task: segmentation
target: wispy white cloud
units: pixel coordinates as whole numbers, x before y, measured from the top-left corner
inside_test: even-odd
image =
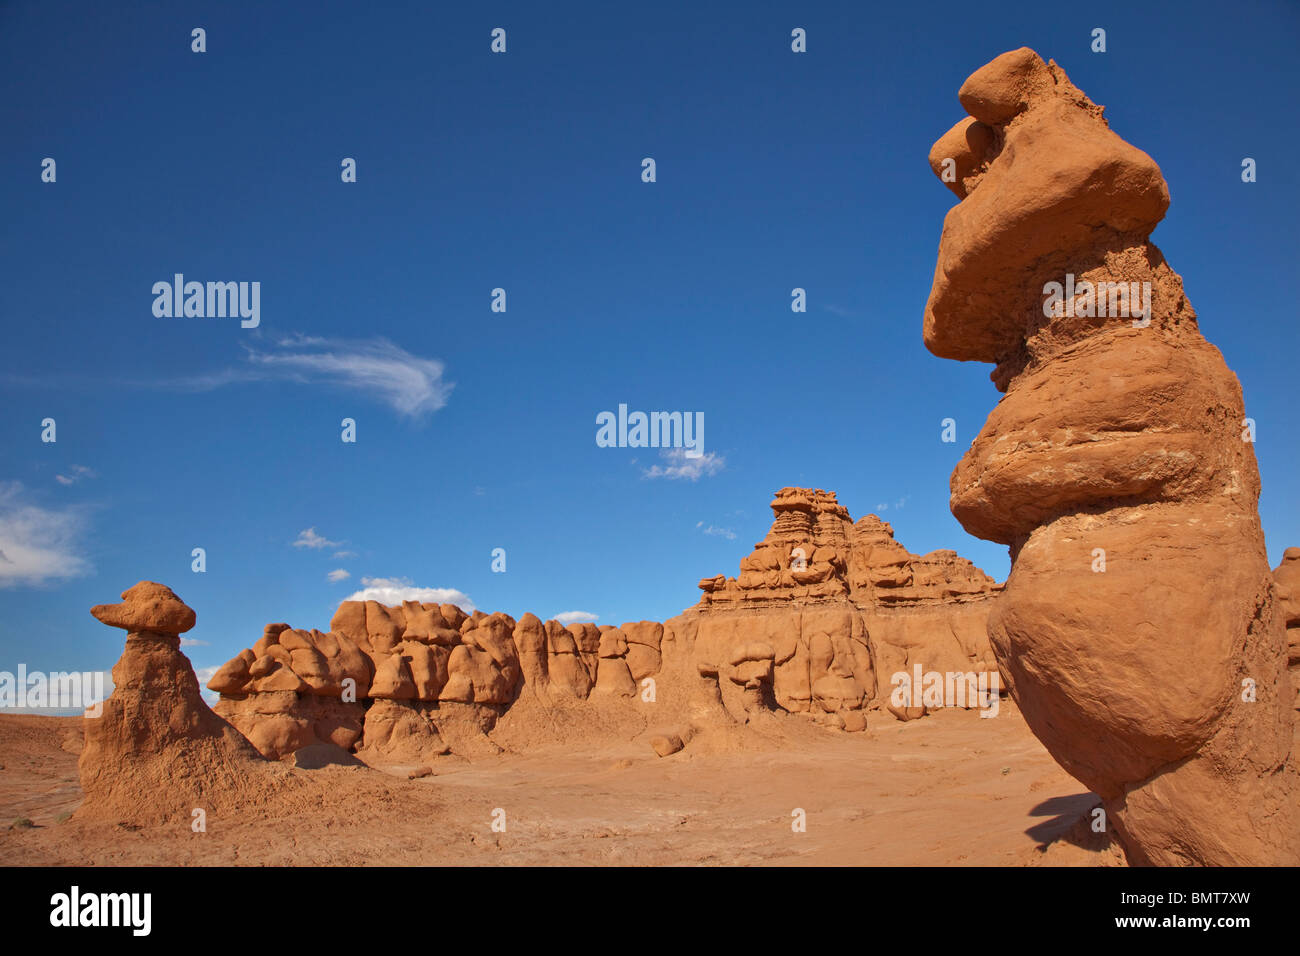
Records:
[[[357,553],[352,551],[344,550],[340,550],[333,553],[333,558],[342,560],[357,557]]]
[[[247,382],[271,381],[335,387],[358,392],[388,404],[402,416],[421,418],[444,407],[455,384],[444,380],[444,365],[440,360],[419,357],[384,338],[350,339],[311,337],[298,335],[281,339],[266,347],[246,346],[245,364],[206,374],[194,375],[154,384],[191,391],[205,391]]]
[[[190,638],[180,637],[180,647],[208,646],[209,642]]]
[[[29,500],[21,482],[0,483],[0,587],[42,584],[55,579],[65,579],[87,574],[91,569],[89,563],[80,553],[84,522],[81,511],[76,509],[57,510],[40,507]]]
[[[574,623],[593,623],[598,620],[599,615],[579,610],[573,610],[559,613],[553,616],[553,619],[562,624],[566,625]]]
[[[294,548],[304,548],[316,550],[338,547],[341,542],[331,541],[318,534],[314,526],[300,532],[298,538],[292,543]]]
[[[717,527],[712,525],[705,526],[702,520],[695,525],[706,535],[723,537],[729,540],[734,540],[737,536],[733,529]]]
[[[55,480],[60,484],[66,486],[72,485],[82,480],[86,480],[96,478],[97,474],[90,468],[80,465],[73,464],[66,474],[55,474]]]
[[[361,577],[363,588],[355,592],[344,600],[351,601],[362,601],[371,600],[390,605],[398,604],[404,601],[416,601],[422,603],[448,603],[456,605],[466,612],[471,613],[476,609],[472,600],[463,592],[455,589],[420,587],[414,586],[412,580],[405,578],[381,578]]]
[[[346,569],[336,569],[331,571],[327,575],[327,580],[333,583],[348,579],[351,575]]]
[[[650,478],[684,479],[695,481],[705,475],[714,475],[723,469],[726,461],[723,457],[711,452],[694,458],[688,457],[685,448],[671,448],[662,450],[659,455],[669,463],[665,466],[655,465],[647,469],[643,469],[643,477]]]

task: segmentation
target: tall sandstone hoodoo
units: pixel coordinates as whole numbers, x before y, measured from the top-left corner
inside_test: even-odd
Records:
[[[1203,339],[1180,280],[1148,237],[1169,207],[1168,187],[1154,161],[1110,131],[1101,111],[1057,67],[1026,47],[1000,56],[968,77],[958,96],[969,115],[934,144],[929,162],[961,201],[946,214],[924,326],[924,344],[939,357],[993,363],[992,381],[1004,395],[951,477],[952,512],[972,534],[1010,546],[1013,568],[990,619],[991,645],[1029,726],[1063,767],[1099,795],[1130,861],[1137,864],[1279,864],[1300,862],[1300,794],[1284,621],[1269,569],[1257,509],[1260,482],[1239,384],[1218,350]]]
[[[82,819],[107,819],[132,823],[190,822],[194,809],[226,811],[232,809],[255,790],[252,782],[273,771],[243,736],[204,704],[193,668],[180,649],[180,635],[195,626],[196,613],[163,584],[143,581],[122,593],[122,604],[94,606],[90,613],[103,623],[128,631],[124,652],[112,671],[114,689],[98,715],[88,714],[84,722],[85,744],[78,763],[85,800],[77,814]]]
[[[892,674],[919,666],[924,670],[968,674],[996,670],[985,627],[997,583],[950,550],[915,556],[895,541],[890,526],[871,515],[854,524],[831,492],[787,487],[771,503],[776,517],[768,536],[742,561],[739,579],[720,576],[702,581],[700,604],[665,622],[639,621],[617,627],[472,612],[447,604],[344,601],[325,632],[271,623],[257,642],[224,665],[207,685],[221,695],[216,708],[267,757],[281,758],[318,743],[329,743],[381,764],[424,761],[450,752],[470,756],[609,731],[628,736],[662,727],[654,739],[688,741],[696,734],[757,722],[790,711],[851,732],[864,730],[866,708],[889,706]],[[921,705],[889,708],[902,720],[925,712]],[[962,706],[978,705],[974,691]]]

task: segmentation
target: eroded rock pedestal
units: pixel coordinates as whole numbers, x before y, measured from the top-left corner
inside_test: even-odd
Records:
[[[1271,864],[1300,862],[1300,799],[1293,747],[1293,712],[1284,633],[1256,508],[1260,487],[1240,386],[1219,352],[1202,337],[1180,280],[1148,237],[1169,206],[1168,190],[1155,162],[1110,131],[1101,111],[1053,64],[1022,48],[997,58],[967,79],[958,96],[969,115],[935,143],[929,162],[961,200],[946,216],[923,330],[926,346],[940,357],[994,363],[993,382],[1005,393],[951,478],[952,512],[972,534],[1009,545],[1014,565],[990,621],[991,642],[1025,719],[1062,766],[1099,795],[1132,863]]]
[[[179,635],[195,625],[195,613],[164,585],[142,581],[122,594],[122,604],[94,606],[91,613],[103,623],[128,631],[124,652],[112,671],[114,690],[96,717],[93,708],[84,721],[85,743],[78,763],[85,799],[77,814],[80,819],[104,819],[137,824],[190,821],[195,809],[229,811],[255,795],[256,785],[270,768],[248,740],[204,703],[190,661],[180,652]]]

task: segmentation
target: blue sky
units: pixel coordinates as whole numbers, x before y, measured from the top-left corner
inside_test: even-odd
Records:
[[[274,621],[325,628],[336,604],[372,578],[461,591],[483,610],[591,613],[602,623],[669,616],[696,601],[700,576],[730,572],[769,528],[771,492],[790,484],[834,489],[855,518],[877,510],[913,552],[952,547],[1001,579],[1009,568],[1005,548],[969,537],[948,512],[948,476],[998,397],[983,365],[937,360],[921,346],[921,321],[943,217],[954,200],[925,163],[930,144],[962,115],[955,93],[966,75],[999,53],[1025,44],[1056,60],[1107,113],[1114,130],[1157,160],[1170,184],[1172,209],[1153,237],[1182,276],[1205,333],[1240,377],[1259,432],[1263,522],[1272,563],[1300,538],[1294,390],[1297,197],[1297,7],[1291,3],[1165,4],[1146,14],[1126,3],[961,5],[792,4],[516,5],[183,3],[73,4],[0,3],[0,188],[4,350],[0,354],[0,546],[28,563],[0,579],[0,669],[106,669],[120,654],[122,639],[86,613],[142,578],[166,582],[199,612],[190,655],[199,668],[220,664]],[[645,475],[675,465],[651,449],[597,448],[595,417],[616,407],[704,412],[707,464],[696,479]],[[261,282],[261,326],[247,331],[233,318],[155,318],[151,286],[178,271],[195,280]],[[807,29],[808,53],[790,53],[791,28]],[[507,54],[488,51],[493,27],[507,29]],[[808,313],[790,312],[791,288],[807,289]],[[1107,29],[1107,53],[1089,52],[1091,29]],[[958,443],[940,442],[941,419],[957,419]],[[1245,156],[1258,160],[1258,183],[1239,181]],[[342,158],[357,159],[357,183],[340,182]],[[190,52],[194,26],[207,29],[207,53]],[[357,420],[357,443],[340,442],[342,418]],[[57,160],[57,182],[40,182],[42,158]],[[640,181],[645,156],[657,160],[657,183]],[[40,442],[45,417],[57,420],[57,443]],[[192,548],[206,549],[207,572],[191,572]],[[492,548],[506,549],[506,573],[491,572]],[[507,312],[489,311],[495,287],[507,291]]]

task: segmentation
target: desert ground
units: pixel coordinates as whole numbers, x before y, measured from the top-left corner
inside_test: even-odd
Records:
[[[642,737],[574,752],[556,749],[467,760],[449,755],[434,762],[431,775],[409,780],[410,766],[292,769],[338,783],[328,788],[356,796],[339,804],[228,820],[209,817],[206,834],[182,824],[139,828],[67,819],[82,801],[76,765],[81,744],[81,718],[0,715],[0,855],[7,865],[569,865],[1103,865],[1119,862],[1109,849],[1085,849],[1072,842],[1097,798],[1061,770],[1032,735],[1009,700],[996,718],[982,720],[976,711],[941,710],[918,721],[898,722],[885,712],[871,712],[867,733],[843,735],[792,716],[750,739],[742,751],[657,756]],[[379,791],[360,791],[354,785],[363,777],[378,778]],[[806,811],[806,832],[794,832],[792,811]],[[505,810],[505,832],[492,831],[493,810]]]

